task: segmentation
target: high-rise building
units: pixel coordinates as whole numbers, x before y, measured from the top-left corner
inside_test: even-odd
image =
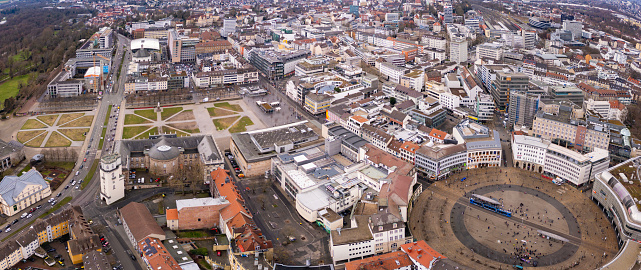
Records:
[[[509,105],[508,110],[508,126],[513,127],[514,125],[525,126],[531,127],[535,115],[538,110],[539,102],[539,96],[531,94],[526,92],[518,91],[510,91]]]
[[[105,201],[106,204],[111,204],[125,197],[125,187],[124,176],[122,172],[121,162],[121,158],[119,154],[109,154],[101,158],[100,169],[100,194],[101,200]]]
[[[171,29],[168,34],[168,43],[170,52],[170,56],[171,62],[175,63],[182,62],[194,62],[196,59],[196,54],[195,45],[199,43],[199,38],[192,38],[185,36],[179,35],[175,29]]]
[[[464,62],[468,60],[468,58],[467,41],[463,38],[453,38],[450,43],[450,61],[458,63]]]
[[[535,31],[530,31],[524,30],[523,29],[522,34],[524,41],[524,45],[525,49],[534,49],[536,45],[537,35]]]
[[[236,19],[225,19],[223,22],[223,27],[221,30],[221,36],[226,37],[235,32],[236,28]]]
[[[444,8],[443,23],[446,24],[452,24],[453,22],[453,7],[450,5],[445,5]]]
[[[514,90],[521,91],[527,91],[528,86],[529,82],[529,76],[525,74],[521,73],[507,73],[499,70],[496,74],[496,78],[491,82],[490,89],[490,93],[493,97],[495,103],[499,110],[505,110],[509,103],[509,95],[510,91]]]
[[[582,34],[583,25],[582,22],[578,21],[571,20],[565,20],[567,21],[563,21],[563,30],[566,30],[571,32],[574,40],[576,40],[580,38]]]

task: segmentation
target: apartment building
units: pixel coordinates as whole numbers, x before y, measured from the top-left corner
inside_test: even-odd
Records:
[[[499,43],[485,43],[477,46],[476,51],[476,55],[477,59],[486,59],[501,60],[503,55],[503,47],[504,46]]]
[[[316,115],[320,114],[325,113],[330,106],[331,103],[334,98],[333,96],[325,94],[308,93],[305,97],[305,104],[304,108],[312,114]]]
[[[412,70],[411,72],[401,75],[400,80],[400,85],[410,88],[419,92],[423,90],[424,86],[424,82],[425,76],[424,71],[423,71],[419,69],[415,69],[417,70]]]
[[[441,36],[427,35],[425,35],[421,37],[421,42],[425,48],[435,49],[444,51],[445,49],[446,51],[446,47],[447,41],[446,43],[446,38]]]

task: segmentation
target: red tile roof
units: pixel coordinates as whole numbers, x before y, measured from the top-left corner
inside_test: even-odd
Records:
[[[430,247],[424,240],[419,240],[421,241],[401,245],[401,250],[407,254],[410,257],[417,263],[429,269],[436,262],[441,259],[447,258]]]
[[[392,252],[359,260],[358,260],[345,263],[345,270],[390,270],[403,268],[412,266],[414,264],[411,260],[408,255],[401,251]]]

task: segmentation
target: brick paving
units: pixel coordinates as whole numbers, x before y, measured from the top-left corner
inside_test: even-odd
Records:
[[[447,180],[438,182],[426,188],[416,202],[410,216],[409,224],[415,238],[425,240],[434,248],[449,258],[469,267],[489,269],[507,269],[512,265],[485,258],[493,256],[489,254],[478,255],[459,241],[452,228],[452,209],[457,205],[471,210],[465,210],[464,226],[473,238],[498,254],[505,248],[507,253],[512,253],[508,248],[514,243],[503,243],[509,238],[505,235],[516,236],[512,242],[528,241],[528,248],[535,249],[543,255],[554,254],[562,249],[562,244],[535,237],[536,229],[531,226],[522,226],[515,228],[517,222],[508,222],[510,229],[502,223],[507,221],[491,214],[487,211],[473,208],[461,198],[467,193],[480,188],[505,184],[537,190],[553,197],[548,203],[538,197],[511,190],[490,192],[484,195],[502,199],[505,208],[513,211],[514,217],[520,219],[522,214],[529,214],[525,221],[537,227],[544,227],[558,234],[570,234],[570,239],[576,250],[569,253],[568,257],[560,258],[546,266],[537,267],[544,269],[568,269],[577,264],[579,269],[594,269],[613,258],[618,250],[614,229],[598,206],[590,200],[589,195],[567,185],[558,186],[534,173],[514,168],[504,167],[472,170],[455,174]],[[580,234],[580,239],[571,237],[572,228],[568,228],[568,223],[562,220],[561,213],[552,206],[555,200],[562,204],[576,219],[579,227],[573,229]],[[523,201],[526,206],[518,209],[517,201]],[[550,227],[549,222],[557,218]],[[464,182],[456,179],[467,178]]]

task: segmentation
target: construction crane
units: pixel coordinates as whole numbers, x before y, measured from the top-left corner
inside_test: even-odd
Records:
[[[104,59],[108,61],[109,64],[110,60],[110,59],[105,57],[101,55],[96,53],[97,52],[93,52],[93,67],[96,67],[96,56],[97,56]],[[99,81],[103,82],[102,81],[102,76],[103,72],[102,71],[102,66],[99,70]],[[97,83],[98,83],[95,79],[94,81],[94,90],[98,91]]]

